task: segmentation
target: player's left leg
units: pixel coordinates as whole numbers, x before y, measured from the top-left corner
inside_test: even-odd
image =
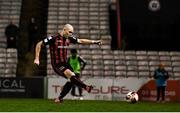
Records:
[[[63,98],[68,94],[71,89],[73,85],[69,80],[68,83],[67,81],[65,85],[64,85],[62,90],[58,98],[55,99],[55,102],[58,103],[62,103],[63,102]]]

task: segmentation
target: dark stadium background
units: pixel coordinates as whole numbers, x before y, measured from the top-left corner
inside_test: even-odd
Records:
[[[175,0],[171,1],[167,0],[160,1],[160,10],[156,11],[152,11],[148,9],[148,4],[151,0],[119,0],[119,12],[120,20],[117,19],[117,9],[112,8],[113,5],[118,5],[110,2],[109,7],[109,27],[110,33],[112,37],[111,44],[111,50],[121,50],[125,48],[125,50],[143,50],[166,51],[179,51],[179,36],[180,14],[179,1]],[[39,74],[45,76],[46,74],[46,55],[42,55],[42,64],[39,68],[38,72],[31,68],[33,64],[31,64],[34,54],[33,52],[29,53],[27,48],[28,42],[28,33],[27,29],[29,21],[31,17],[35,17],[39,28],[39,33],[36,42],[44,38],[47,34],[47,29],[48,7],[48,0],[22,0],[22,4],[20,18],[19,22],[20,32],[18,51],[18,57],[17,76],[24,76],[24,71],[21,71],[26,67],[25,62],[30,63],[30,69],[29,75],[37,75]],[[118,29],[117,28],[118,26],[117,22],[120,21],[120,41],[118,41],[117,33]],[[125,44],[123,46],[122,41],[125,40]],[[47,53],[44,50],[42,54]]]
[[[149,3],[152,0],[119,0],[120,14],[121,27],[122,33],[121,37],[126,39],[126,49],[135,50],[153,50],[157,51],[162,50],[160,51],[166,50],[164,51],[176,50],[180,50],[178,40],[179,42],[179,32],[180,18],[180,14],[179,10],[180,10],[179,4],[180,2],[177,0],[169,1],[171,0],[159,0],[160,4],[160,10],[155,11],[151,11],[148,7]],[[113,25],[116,26],[118,21],[114,21],[115,19],[112,14],[111,16],[112,20],[111,22],[115,24]],[[114,30],[116,30],[116,27],[110,27]],[[115,39],[111,42],[116,43]],[[116,11],[113,15],[117,15]],[[111,10],[112,13],[115,10]],[[115,34],[111,33],[115,36],[117,35]]]

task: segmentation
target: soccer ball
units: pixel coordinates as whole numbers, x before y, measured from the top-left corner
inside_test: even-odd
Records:
[[[135,92],[130,92],[126,94],[126,101],[134,104],[134,103],[138,102],[139,98],[137,93]]]

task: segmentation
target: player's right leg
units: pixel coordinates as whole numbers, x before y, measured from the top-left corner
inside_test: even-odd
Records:
[[[89,86],[83,83],[80,79],[75,76],[74,71],[73,73],[70,69],[66,69],[64,72],[64,75],[69,79],[70,79],[71,82],[76,85],[83,88],[89,93],[90,93],[93,88],[92,86]]]

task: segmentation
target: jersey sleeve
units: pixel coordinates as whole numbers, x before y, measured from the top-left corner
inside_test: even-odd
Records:
[[[78,43],[78,39],[76,35],[73,35],[69,37],[69,39],[70,43],[77,44]]]
[[[43,41],[44,46],[45,45],[49,45],[54,41],[54,37],[53,36],[50,36],[46,37]]]

